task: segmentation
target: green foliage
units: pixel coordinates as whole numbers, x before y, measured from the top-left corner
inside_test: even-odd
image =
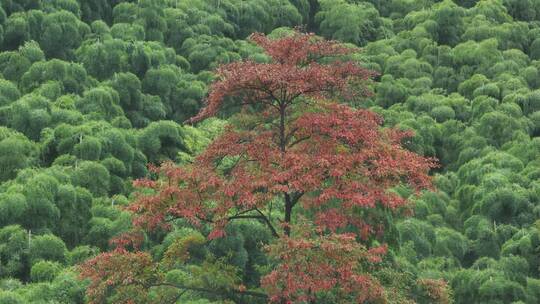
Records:
[[[65,262],[65,258],[67,249],[63,241],[59,238],[51,234],[46,234],[44,235],[37,236],[29,240],[29,258],[32,265],[34,265],[38,262],[43,260],[50,261],[54,261],[62,263]],[[49,268],[50,269],[55,267],[48,265],[50,266],[44,266],[45,269]]]
[[[55,203],[58,207],[60,211],[60,220],[57,224],[54,232],[64,240],[69,245],[73,246],[80,243],[87,232],[88,228],[88,223],[91,217],[90,211],[92,200],[92,195],[88,190],[70,185],[61,185],[58,189],[56,201]]]
[[[75,265],[79,264],[88,259],[94,256],[98,253],[99,250],[97,248],[86,245],[82,245],[74,248],[69,252],[68,252],[66,257],[68,265]]]
[[[386,125],[414,131],[415,135],[403,141],[410,150],[437,158],[442,166],[435,171],[438,191],[415,197],[414,217],[402,220],[392,218],[385,240],[392,240],[388,259],[403,273],[426,279],[445,278],[451,285],[456,303],[516,303],[537,304],[540,300],[540,234],[536,222],[540,216],[540,74],[540,1],[534,0],[386,0],[382,1],[336,0],[132,0],[0,0],[0,303],[84,303],[85,283],[77,280],[77,274],[67,269],[111,247],[108,240],[131,228],[131,217],[120,208],[131,199],[132,181],[149,175],[148,163],[158,164],[164,161],[190,162],[225,128],[226,120],[211,120],[195,126],[181,125],[201,109],[216,66],[244,58],[267,63],[270,59],[245,39],[256,30],[276,36],[285,35],[300,24],[320,35],[364,48],[350,57],[379,73],[370,84],[375,94],[356,106],[370,108],[381,114]],[[226,238],[194,248],[189,263],[166,274],[173,282],[189,282],[189,275],[198,275],[195,284],[203,285],[212,274],[221,286],[230,286],[232,280],[257,289],[260,277],[273,266],[264,257],[261,246],[272,239],[256,224],[243,223],[231,228]],[[182,229],[185,223],[172,223],[174,230],[145,236],[144,245],[159,257],[178,239],[192,235]],[[195,292],[187,292],[179,301],[190,303],[214,303]],[[418,303],[430,303],[419,288],[410,289]],[[154,292],[154,297],[171,292],[160,288]],[[227,117],[237,109],[228,109]]]
[[[185,149],[185,145],[183,139],[183,129],[177,124],[172,121],[161,121],[159,122],[154,122],[140,132],[139,137],[139,144],[142,151],[151,162],[158,163],[168,159],[175,159],[181,150]]]
[[[0,229],[0,259],[1,265],[0,272],[2,277],[25,277],[27,270],[27,261],[29,248],[28,247],[28,240],[27,233],[19,226],[13,225],[11,226],[5,226]]]
[[[49,282],[53,280],[57,275],[60,271],[62,266],[58,262],[43,261],[39,261],[32,266],[30,274],[31,280],[34,282]]]
[[[87,80],[87,73],[81,64],[74,63],[70,63],[56,59],[48,61],[41,61],[34,63],[26,73],[24,73],[21,79],[20,86],[24,92],[28,93],[35,89],[39,88],[43,84],[51,80],[58,81],[61,85],[62,91],[66,93],[74,93],[79,94],[83,92],[86,87]]]
[[[127,44],[121,40],[115,39],[108,39],[104,41],[97,43],[93,41],[90,43],[84,44],[76,50],[76,55],[79,62],[82,62],[88,74],[100,80],[108,79],[116,73],[127,70],[128,61]]]
[[[23,297],[13,292],[9,291],[0,291],[0,301],[1,303],[10,304],[20,304],[24,303],[24,301]]]
[[[383,23],[377,10],[370,4],[360,2],[357,4],[350,4],[343,0],[338,1],[320,1],[321,11],[318,12],[315,18],[323,35],[329,38],[335,39],[363,46],[369,41],[373,41],[379,38],[385,37],[387,29],[383,27]]]
[[[123,111],[119,103],[119,95],[115,90],[108,87],[98,87],[86,91],[81,99],[76,102],[76,106],[79,111],[84,114],[88,114],[93,120],[105,120],[110,121],[115,117],[124,115]]]
[[[82,161],[76,165],[72,178],[73,183],[78,186],[88,189],[93,195],[98,196],[106,196],[110,188],[110,174],[106,167],[101,164],[89,161]]]
[[[85,34],[89,32],[89,26],[78,20],[77,16],[73,15],[73,13],[66,11],[59,11],[49,14],[43,18],[41,26],[42,31],[39,38],[39,42],[47,56],[63,59],[69,59],[73,57],[73,50],[80,45]]]
[[[4,181],[15,177],[18,170],[31,166],[35,161],[36,154],[37,150],[35,144],[23,135],[17,132],[4,127],[0,127],[0,181]]]

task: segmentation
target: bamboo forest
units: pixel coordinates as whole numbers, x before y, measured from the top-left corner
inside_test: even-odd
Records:
[[[0,0],[0,304],[515,304],[540,304],[540,0]]]

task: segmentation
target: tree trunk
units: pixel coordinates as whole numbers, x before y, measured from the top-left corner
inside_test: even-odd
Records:
[[[279,137],[279,144],[282,155],[283,158],[285,154],[287,142],[286,141],[286,130],[285,126],[286,112],[286,103],[282,102],[280,105],[280,114]],[[285,224],[284,229],[284,233],[286,236],[290,236],[290,229],[289,225],[291,221],[291,216],[293,204],[289,193],[284,192],[285,211],[284,224]]]
[[[284,232],[286,236],[290,236],[290,231],[291,233],[290,227],[291,219],[293,204],[290,196],[288,193],[284,193],[285,207],[285,218],[284,220],[285,224],[284,228]]]

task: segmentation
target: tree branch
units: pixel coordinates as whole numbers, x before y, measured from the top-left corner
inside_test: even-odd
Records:
[[[265,222],[271,231],[274,237],[278,238],[280,237],[275,228],[272,224],[268,217],[264,215],[264,213],[257,208],[255,208],[255,212],[256,211],[260,214],[262,218]]]
[[[179,292],[176,296],[172,298],[170,304],[174,304],[178,302],[178,300],[189,290],[185,289],[183,291]]]
[[[165,282],[149,284],[141,284],[146,288],[157,287],[161,287],[163,286],[192,291],[203,292],[212,294],[217,295],[224,293],[233,293],[239,295],[243,295],[255,297],[263,299],[267,299],[269,297],[265,293],[253,291],[240,291],[232,289],[227,289],[223,288],[219,289],[209,289],[201,287],[195,287],[187,286],[182,284],[178,284]]]
[[[288,147],[292,147],[301,142],[309,139],[311,137],[304,137],[300,138],[289,144]]]
[[[263,220],[270,230],[273,236],[277,238],[279,238],[280,237],[276,230],[268,219],[260,210],[256,209],[253,210],[256,211],[260,214],[258,215],[237,215],[227,218],[227,220],[244,219],[256,219]]]

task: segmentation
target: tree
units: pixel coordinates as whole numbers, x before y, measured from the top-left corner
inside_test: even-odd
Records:
[[[51,234],[37,236],[30,241],[29,254],[30,263],[33,265],[37,262],[44,260],[61,262],[61,263],[65,262],[65,256],[67,252],[67,249],[63,241],[59,238]]]
[[[438,23],[438,36],[440,44],[451,45],[455,45],[459,41],[459,37],[462,33],[464,29],[463,17],[465,13],[464,9],[458,6],[451,1],[444,0],[439,4],[435,8],[433,15],[434,20]]]
[[[115,23],[110,29],[112,37],[116,39],[121,39],[125,41],[137,41],[144,40],[145,34],[144,28],[140,25],[136,24],[120,23]]]
[[[229,63],[240,59],[240,56],[235,52],[237,48],[233,40],[226,38],[205,35],[201,35],[194,38],[188,38],[183,42],[180,52],[186,57],[190,64],[192,71],[197,73],[205,69],[216,67],[219,64]]]
[[[21,132],[31,139],[35,140],[39,139],[42,129],[48,126],[51,122],[50,105],[47,99],[41,96],[33,94],[28,94],[13,103],[9,106],[4,108],[5,112],[0,114],[3,123]]]
[[[108,23],[112,20],[112,11],[113,3],[118,1],[94,0],[81,0],[77,2],[79,2],[81,7],[82,20],[89,23],[95,20],[102,20]]]
[[[16,49],[26,41],[29,39],[28,22],[24,14],[14,14],[7,19],[4,26],[3,49]]]
[[[63,92],[68,93],[74,93],[81,94],[87,86],[88,82],[86,71],[81,64],[70,63],[56,59],[48,61],[43,61],[35,62],[25,74],[21,78],[20,86],[25,94],[37,88],[44,83],[52,80],[60,82],[63,88]]]
[[[106,167],[98,163],[93,162],[89,161],[83,161],[77,165],[77,167],[72,176],[73,184],[88,189],[93,195],[98,196],[106,196],[110,188],[110,174],[106,168]]]
[[[12,304],[20,304],[24,303],[23,297],[14,292],[10,291],[0,291],[0,301],[1,303]]]
[[[359,258],[377,264],[385,250],[386,246],[367,246],[357,241],[361,238],[365,240],[382,229],[379,215],[396,211],[407,205],[407,200],[389,189],[404,184],[418,191],[431,185],[427,173],[435,164],[433,160],[424,158],[402,148],[401,141],[412,134],[394,129],[380,129],[381,117],[367,110],[356,110],[344,105],[328,101],[328,97],[352,98],[367,93],[362,88],[372,73],[349,61],[340,61],[339,57],[356,51],[331,41],[324,41],[313,35],[296,33],[274,40],[260,34],[251,35],[251,40],[263,48],[272,59],[271,63],[244,61],[223,65],[217,70],[218,80],[211,85],[205,107],[189,122],[196,122],[215,115],[227,100],[244,106],[242,113],[236,116],[234,125],[229,126],[192,164],[182,167],[167,163],[154,170],[163,180],[139,180],[136,185],[149,189],[127,208],[134,214],[134,226],[150,230],[171,227],[170,221],[180,218],[196,226],[207,223],[211,229],[208,239],[224,238],[229,221],[245,219],[258,220],[266,226],[275,239],[269,250],[270,256],[276,259],[276,269],[262,280],[271,302],[301,303],[329,293],[361,303],[384,297],[380,283],[357,264]],[[120,286],[117,302],[126,301],[122,296],[128,286],[147,287],[136,292],[141,299],[147,297],[150,286],[167,285],[167,281],[159,280],[159,271],[145,252],[128,252],[129,244],[140,244],[140,234],[134,232],[116,240],[119,248],[88,261],[83,268],[83,276],[92,279],[88,294],[92,303],[102,301],[108,286]],[[298,272],[292,270],[315,258],[316,263]],[[115,273],[124,264],[132,264],[131,271]],[[312,258],[307,248],[320,248]],[[275,216],[283,217],[281,227],[276,225]],[[178,286],[182,289],[193,290],[193,286]],[[341,258],[334,255],[341,250],[344,254]],[[239,292],[249,293],[241,285]]]
[[[20,93],[16,86],[12,83],[9,81],[2,79],[0,81],[0,107],[8,105],[13,102],[20,98]]]
[[[23,169],[30,165],[34,162],[34,155],[37,150],[34,144],[23,135],[17,132],[11,130],[4,127],[0,127],[0,181],[2,181],[16,177],[17,170]]]
[[[85,91],[84,96],[75,103],[81,113],[86,114],[109,121],[118,116],[123,116],[124,112],[120,104],[120,98],[118,93],[113,89],[109,87],[97,87]]]
[[[139,138],[139,145],[141,150],[146,156],[149,161],[156,164],[168,160],[175,159],[182,150],[185,150],[185,146],[183,140],[182,127],[174,122],[172,121],[161,121],[157,122],[153,122],[140,132]]]
[[[281,26],[294,26],[302,23],[302,16],[294,5],[290,1],[278,0],[251,0],[245,1],[231,0],[227,8],[227,19],[235,25],[235,29],[239,38],[243,38],[254,32],[269,32],[274,29]],[[191,4],[188,0],[187,2]]]
[[[7,79],[15,82],[20,80],[20,78],[27,70],[31,64],[29,60],[20,54],[16,52],[4,52],[0,54],[0,68],[2,73]]]
[[[88,229],[88,223],[90,219],[90,207],[92,198],[90,194],[86,189],[80,188],[76,188],[70,185],[61,185],[58,189],[56,204],[60,211],[60,220],[58,224],[55,233],[59,236],[66,242],[68,246],[74,246],[80,243],[82,239],[86,234]]]
[[[2,277],[6,276],[21,276],[25,274],[26,268],[25,270],[28,252],[28,245],[27,232],[17,225],[10,226],[6,226],[0,229],[0,274]]]
[[[509,14],[515,19],[529,21],[538,20],[540,16],[540,3],[535,0],[523,0],[519,1],[515,0],[502,0],[507,9]]]
[[[80,6],[77,0],[53,0],[42,4],[42,9],[47,12],[51,12],[64,10],[72,13],[79,18],[81,14],[80,10]]]
[[[67,60],[73,58],[73,50],[81,45],[82,39],[90,30],[89,26],[77,19],[77,17],[70,12],[62,10],[48,15],[43,19],[42,30],[39,37],[39,41],[44,51],[48,56]]]
[[[30,274],[31,280],[34,282],[52,281],[61,270],[61,266],[58,262],[43,261],[39,261],[32,266]]]
[[[123,108],[124,112],[132,112],[140,111],[142,107],[142,100],[141,83],[137,76],[131,73],[117,73],[110,81],[110,85],[114,90],[118,92],[120,100],[120,106]]]
[[[126,44],[122,40],[114,39],[109,39],[102,42],[100,41],[82,45],[76,52],[78,60],[83,63],[84,66],[89,74],[99,79],[106,79],[119,72],[126,70],[127,64]]]
[[[40,1],[38,0],[23,0],[19,1],[7,0],[3,0],[2,2],[2,6],[8,15],[10,15],[15,12],[34,9],[39,9],[40,5]]]
[[[382,25],[378,11],[370,4],[363,2],[356,4],[350,4],[345,1],[320,1],[322,10],[314,17],[317,22],[323,35],[330,38],[361,45],[365,45],[369,41],[376,40],[378,34],[384,36],[379,32],[383,32],[387,29],[381,29]]]
[[[487,139],[492,144],[499,147],[513,138],[514,134],[524,129],[523,123],[519,120],[517,120],[511,115],[509,115],[500,111],[495,111],[484,114],[477,122],[476,130],[478,134]]]

